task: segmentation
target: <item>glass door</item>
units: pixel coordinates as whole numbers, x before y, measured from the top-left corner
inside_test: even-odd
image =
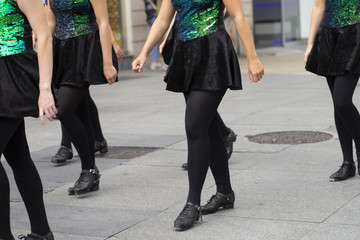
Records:
[[[282,39],[281,8],[281,0],[253,0],[254,29],[255,43],[258,47],[264,47],[280,45],[282,44]]]
[[[255,43],[258,47],[278,46],[280,45],[284,46],[300,40],[300,23],[299,0],[253,0],[254,31]]]
[[[300,9],[299,0],[283,0],[281,1],[282,29],[282,45],[287,45],[296,42],[300,40],[300,14],[299,7]]]

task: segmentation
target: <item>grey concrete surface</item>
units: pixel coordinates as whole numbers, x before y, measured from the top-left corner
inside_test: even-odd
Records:
[[[244,91],[228,91],[219,109],[226,124],[238,134],[230,164],[231,181],[236,197],[235,209],[223,210],[211,215],[204,216],[202,222],[197,222],[193,228],[185,232],[174,232],[173,222],[184,205],[188,189],[187,174],[180,166],[187,160],[187,146],[184,128],[184,100],[182,95],[164,91],[163,72],[145,71],[137,76],[129,71],[120,71],[120,82],[110,86],[91,86],[91,93],[98,107],[103,131],[110,146],[137,147],[157,147],[156,151],[131,159],[110,159],[103,155],[97,155],[97,164],[102,173],[100,190],[80,197],[68,196],[66,191],[77,179],[81,164],[77,157],[62,166],[55,166],[49,161],[58,148],[60,140],[60,130],[58,121],[41,126],[38,119],[26,119],[27,135],[33,158],[43,179],[45,203],[50,224],[57,240],[144,239],[168,240],[176,239],[305,240],[360,239],[360,192],[358,175],[344,182],[329,183],[329,176],[341,166],[342,156],[334,125],[332,103],[325,79],[304,72],[301,48],[290,49],[274,48],[258,51],[267,73],[260,83],[250,83],[246,73],[246,61],[241,58]],[[330,140],[312,144],[284,145],[259,144],[248,141],[247,136],[270,132],[294,130],[321,131],[334,135]],[[16,188],[9,166],[3,161],[11,181],[11,215],[14,235],[30,232],[26,211]],[[217,190],[209,170],[202,195],[202,204]],[[356,90],[354,98],[356,106],[360,106],[360,91]]]

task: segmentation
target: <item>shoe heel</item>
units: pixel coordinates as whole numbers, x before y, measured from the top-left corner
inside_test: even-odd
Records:
[[[108,148],[106,146],[105,148],[101,148],[100,151],[100,153],[107,153],[108,152]]]
[[[232,204],[227,204],[223,206],[223,209],[227,209],[234,208],[234,203],[230,203]]]
[[[93,186],[90,190],[91,191],[98,191],[99,189],[99,185],[97,185]]]
[[[349,177],[354,177],[356,175],[356,171],[354,168],[353,171],[352,169],[350,173],[349,171]]]

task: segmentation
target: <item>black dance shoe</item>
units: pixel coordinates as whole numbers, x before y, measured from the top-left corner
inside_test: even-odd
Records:
[[[51,160],[51,162],[57,164],[61,163],[65,163],[68,159],[69,160],[73,158],[73,153],[72,149],[67,147],[63,145],[61,145],[58,151]]]
[[[359,176],[360,174],[360,151],[356,151],[357,160],[358,174]]]
[[[101,142],[95,141],[94,146],[94,153],[98,152],[103,153],[109,152],[108,151],[108,147],[107,142],[105,139]]]
[[[356,169],[354,163],[352,164],[343,164],[338,171],[331,175],[329,180],[333,182],[338,181],[342,181],[355,176]]]
[[[188,163],[184,163],[183,165],[182,163],[182,169],[186,171],[187,169],[188,171]]]
[[[26,235],[28,236],[21,235],[17,238],[19,239],[32,240],[54,240],[54,236],[53,236],[52,232],[49,232],[47,235],[43,236],[42,236],[38,234],[33,233]]]
[[[233,143],[236,141],[237,137],[237,136],[232,129],[228,128],[230,132],[227,136],[224,137],[224,141],[226,146],[227,152],[227,159],[229,160],[231,157],[233,150]]]
[[[235,196],[234,192],[230,193],[229,195],[225,195],[221,193],[217,192],[216,194],[211,197],[205,205],[201,207],[202,213],[205,215],[209,214],[214,213],[219,209],[221,208],[225,209],[234,208]]]
[[[97,191],[99,188],[100,175],[95,169],[92,169],[88,170],[82,170],[82,171],[78,180],[75,182],[73,190],[75,195],[79,195],[84,194],[96,189]]]
[[[176,231],[182,231],[187,230],[191,228],[195,222],[199,220],[200,217],[202,221],[201,207],[190,202],[188,202],[183,209],[177,218],[174,223],[174,227]]]
[[[93,185],[88,191],[88,192],[97,191],[99,190],[99,186],[100,182],[98,178],[97,180],[94,180],[94,184]],[[68,191],[68,195],[71,196],[75,195],[74,187],[69,187],[67,191]]]

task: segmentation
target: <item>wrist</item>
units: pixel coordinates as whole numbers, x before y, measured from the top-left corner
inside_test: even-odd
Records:
[[[252,56],[248,56],[247,59],[249,63],[252,62],[257,61],[258,60],[258,56],[256,55],[250,55]]]

